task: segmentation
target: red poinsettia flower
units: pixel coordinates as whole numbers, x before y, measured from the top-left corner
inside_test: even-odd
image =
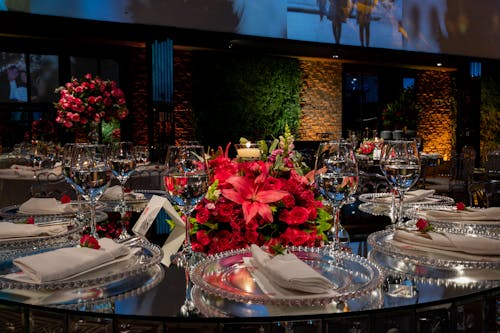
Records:
[[[253,219],[256,215],[260,215],[266,222],[272,222],[273,220],[272,212],[269,204],[277,202],[287,196],[290,193],[277,189],[270,189],[266,190],[265,187],[272,181],[267,172],[268,169],[265,164],[261,174],[254,178],[246,176],[234,176],[227,179],[226,182],[232,185],[233,188],[222,190],[222,195],[228,199],[238,204],[242,205],[243,212],[246,223]]]
[[[80,240],[80,246],[83,247],[87,247],[95,249],[99,249],[100,247],[98,240],[94,237],[90,235],[86,234],[82,236]]]

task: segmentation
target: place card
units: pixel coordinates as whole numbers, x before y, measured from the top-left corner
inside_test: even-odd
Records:
[[[158,217],[163,216],[162,209],[166,212],[175,225],[171,231],[167,239],[162,247],[163,253],[164,254],[162,262],[167,268],[170,264],[170,257],[178,251],[184,242],[185,236],[185,223],[167,198],[155,195],[153,195],[132,229],[133,233],[146,238],[146,234]]]

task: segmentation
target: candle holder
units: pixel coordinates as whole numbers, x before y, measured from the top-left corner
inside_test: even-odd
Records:
[[[237,157],[239,161],[252,161],[259,160],[262,154],[262,151],[260,145],[256,143],[247,142],[243,144],[235,144],[235,148],[237,153]]]

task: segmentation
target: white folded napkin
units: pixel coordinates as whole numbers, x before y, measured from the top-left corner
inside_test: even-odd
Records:
[[[434,194],[436,190],[413,190],[415,191],[410,191],[405,194],[403,202],[404,204],[409,203],[417,202],[421,201]],[[392,200],[392,198],[390,194],[386,196],[382,196],[374,199],[374,201],[378,203],[391,204]]]
[[[320,294],[324,294],[333,291],[335,285],[328,279],[322,275],[292,253],[280,254],[273,256],[262,250],[259,246],[252,244],[250,248],[252,255],[250,262],[270,283],[283,288],[307,293]]]
[[[43,225],[29,224],[16,223],[6,222],[0,222],[0,239],[21,238],[29,237],[48,236],[53,236],[57,235],[62,234],[68,231],[68,225],[64,224]]]
[[[128,255],[131,251],[127,246],[117,243],[113,240],[108,238],[99,238],[100,249],[96,249],[85,247],[71,247],[63,248],[14,259],[13,263],[35,283],[44,283],[54,281],[62,281],[85,273],[102,266],[102,265],[111,263],[115,260]]]
[[[116,185],[106,189],[101,197],[102,200],[111,200],[115,201],[121,199],[121,192],[122,190],[120,185]],[[125,192],[124,196],[126,201],[127,200],[140,200],[145,199],[145,195],[143,193],[139,193],[132,191],[130,192]]]
[[[496,256],[500,255],[500,240],[479,235],[464,235],[460,234],[435,232],[430,231],[424,234],[418,231],[410,231],[399,229],[394,231],[393,239],[400,242],[411,244],[415,246],[422,246],[428,248],[432,248],[450,251],[462,252],[471,254]]]
[[[70,213],[74,212],[74,207],[70,204],[64,204],[54,198],[31,198],[19,206],[18,212],[22,214],[29,215],[44,215],[55,214]]]
[[[474,208],[468,207],[464,210],[457,210],[454,206],[450,209],[433,209],[431,208],[424,210],[418,212],[418,216],[429,221],[455,222],[460,223],[475,223],[479,224],[484,223],[500,222],[500,207],[478,208]]]

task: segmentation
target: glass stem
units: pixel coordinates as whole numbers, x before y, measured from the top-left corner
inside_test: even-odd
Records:
[[[124,185],[125,187],[125,181],[121,180],[120,182],[121,194],[120,203],[121,207],[125,207],[126,202],[125,201],[125,190]]]
[[[91,198],[90,203],[90,211],[91,215],[90,216],[90,235],[97,239],[98,237],[96,227],[96,200],[93,198]]]
[[[333,233],[333,239],[330,239],[331,244],[331,248],[334,250],[339,250],[340,248],[339,230],[340,228],[340,208],[336,206],[332,206],[333,224],[332,229],[331,229]]]
[[[191,206],[186,205],[185,207],[184,205],[184,210],[185,230],[184,251],[186,255],[186,259],[190,260],[189,256],[191,255],[191,251],[190,230],[190,218]]]
[[[390,215],[391,225],[394,229],[397,219],[396,208],[396,196],[397,190],[394,188],[392,188],[391,191],[391,202]]]
[[[403,205],[404,196],[404,192],[399,190],[397,192],[397,206],[395,210],[395,215],[396,215],[395,219],[396,223],[395,226],[398,227],[399,227],[402,222],[403,213],[403,209],[404,203]]]

